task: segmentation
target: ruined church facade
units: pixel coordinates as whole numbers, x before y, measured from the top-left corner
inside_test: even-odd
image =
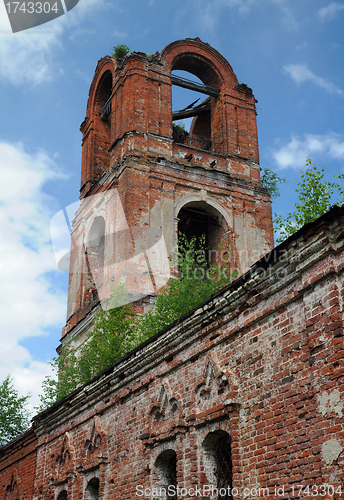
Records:
[[[109,57],[99,61],[91,88],[86,120],[82,123],[83,153],[81,197],[86,211],[76,214],[73,230],[67,321],[60,348],[68,338],[80,342],[100,301],[105,300],[113,270],[127,278],[138,312],[143,310],[168,272],[152,249],[163,239],[167,256],[173,251],[179,231],[189,237],[204,229],[210,249],[222,242],[239,274],[238,278],[177,321],[130,352],[91,381],[34,418],[31,429],[0,450],[0,497],[9,500],[79,500],[153,498],[219,499],[342,498],[344,491],[343,279],[344,209],[338,206],[273,249],[269,195],[260,184],[255,102],[251,89],[239,83],[228,63],[213,49],[198,39],[175,42],[153,57],[134,53],[121,63]],[[196,89],[209,96],[195,107],[172,112],[171,85]],[[189,134],[176,135],[171,121],[187,115],[194,117]],[[171,73],[183,69],[195,74],[204,84],[187,81]],[[112,227],[115,207],[119,215]],[[143,297],[134,296],[139,287]]]

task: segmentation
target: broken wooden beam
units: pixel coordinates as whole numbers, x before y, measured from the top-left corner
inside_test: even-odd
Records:
[[[219,90],[215,88],[194,82],[191,81],[180,77],[174,76],[172,76],[172,84],[185,88],[192,90],[194,90],[207,95],[211,95],[217,97],[219,96]]]

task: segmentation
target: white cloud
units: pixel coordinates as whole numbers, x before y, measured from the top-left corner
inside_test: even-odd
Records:
[[[293,136],[287,145],[282,146],[278,149],[273,149],[271,153],[279,168],[295,168],[299,169],[304,167],[307,158],[327,157],[333,159],[344,160],[344,137],[338,134],[330,133],[331,134],[321,135],[305,134],[303,138],[297,136]]]
[[[213,30],[217,22],[223,18],[223,9],[228,8],[237,9],[240,14],[248,14],[254,6],[263,7],[265,3],[275,4],[281,9],[282,13],[280,21],[284,28],[295,30],[298,26],[287,0],[197,0],[197,14],[201,21],[201,24],[205,31],[209,30]],[[193,4],[196,0],[192,0]]]
[[[299,24],[296,20],[293,11],[290,7],[288,0],[271,0],[271,1],[279,6],[282,12],[281,21],[282,26],[288,30],[296,30],[299,28]]]
[[[14,34],[12,34],[4,3],[0,2],[0,78],[4,80],[9,80],[13,85],[31,84],[35,85],[41,83],[50,79],[52,75],[52,59],[56,49],[60,44],[59,38],[63,31],[62,22],[58,19],[40,27]]]
[[[341,11],[344,10],[344,4],[342,3],[332,2],[326,7],[322,7],[317,13],[318,17],[323,20],[330,20],[335,19],[336,15]]]
[[[45,335],[45,327],[50,327],[64,321],[66,307],[64,294],[55,289],[47,274],[56,270],[56,265],[51,245],[49,227],[50,219],[53,214],[52,208],[53,200],[43,192],[43,185],[47,181],[65,176],[43,150],[30,154],[25,151],[22,145],[0,142],[0,174],[2,181],[2,188],[0,192],[0,225],[1,229],[0,248],[0,269],[1,283],[0,296],[2,311],[0,318],[0,382],[9,374],[14,378],[14,384],[21,394],[26,394],[29,390],[33,395],[33,404],[37,406],[41,380],[51,371],[49,366],[32,358],[28,350],[20,345],[20,340],[26,337]]]
[[[331,94],[336,94],[343,95],[343,91],[341,89],[331,82],[314,74],[305,64],[290,64],[282,67],[298,85],[300,85],[308,81],[313,83],[318,86],[324,89]]]
[[[27,33],[26,32],[8,35],[0,35],[0,77],[4,80],[9,80],[13,85],[31,84],[35,85],[40,84],[51,79],[52,75],[52,50],[59,45],[59,34],[55,32],[49,33]]]
[[[58,48],[62,45],[61,40],[65,29],[79,24],[90,9],[101,8],[105,5],[104,0],[81,0],[73,10],[62,16],[44,25],[17,33],[12,34],[5,7],[4,2],[0,2],[0,78],[3,80],[8,80],[15,85],[29,84],[36,85],[41,84],[51,79],[56,72],[56,68],[53,64]]]
[[[217,22],[221,19],[222,13],[221,13],[223,8],[237,8],[241,14],[243,14],[249,11],[251,6],[257,2],[257,0],[197,0],[198,5],[196,9],[197,14],[201,21],[201,25],[205,31],[209,30],[213,30]]]
[[[116,29],[113,32],[113,36],[116,38],[121,38],[119,39],[127,37],[127,33],[125,32],[120,31]]]

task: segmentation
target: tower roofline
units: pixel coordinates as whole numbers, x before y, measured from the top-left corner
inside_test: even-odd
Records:
[[[228,84],[233,87],[238,85],[238,80],[229,62],[215,49],[208,44],[201,41],[200,38],[188,38],[173,42],[165,47],[160,54],[161,59],[168,65],[171,71],[181,69],[189,71],[202,80],[208,80],[212,76],[202,72],[203,67],[201,62],[199,66],[190,66],[190,58],[196,57],[212,68],[217,78],[217,83],[221,86]]]

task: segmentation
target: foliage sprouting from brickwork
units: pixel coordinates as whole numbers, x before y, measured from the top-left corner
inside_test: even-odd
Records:
[[[127,45],[119,44],[113,47],[113,49],[112,56],[116,58],[116,59],[120,61],[124,59],[124,57],[130,53],[130,50],[128,46]]]
[[[229,252],[220,249],[216,262],[210,264],[207,259],[207,251],[205,245],[205,238],[187,240],[185,236],[180,235],[178,252],[173,259],[179,277],[171,278],[167,285],[157,297],[156,305],[154,309],[138,317],[134,313],[131,304],[119,305],[124,303],[126,291],[123,284],[119,283],[114,287],[108,310],[99,309],[95,319],[93,331],[89,333],[85,341],[77,352],[73,349],[72,344],[66,345],[59,357],[54,358],[52,365],[58,378],[47,377],[43,384],[43,392],[40,405],[37,409],[41,411],[52,405],[56,401],[64,397],[118,360],[127,352],[133,349],[208,298],[214,293],[230,282],[235,273],[229,269]]]

